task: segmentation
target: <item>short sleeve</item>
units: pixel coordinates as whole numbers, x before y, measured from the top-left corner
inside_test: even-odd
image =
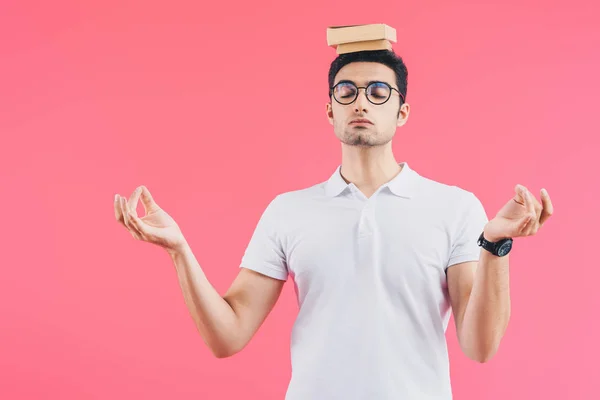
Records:
[[[457,207],[461,210],[458,214],[459,216],[456,222],[456,228],[452,241],[451,251],[447,268],[456,264],[469,261],[478,261],[480,257],[481,248],[477,243],[479,237],[488,221],[488,218],[481,202],[473,193],[469,192],[464,201]]]
[[[272,200],[264,211],[257,224],[247,247],[241,261],[240,268],[247,268],[279,280],[287,280],[288,274],[286,259],[282,245],[279,214],[278,208],[278,202],[279,196]]]

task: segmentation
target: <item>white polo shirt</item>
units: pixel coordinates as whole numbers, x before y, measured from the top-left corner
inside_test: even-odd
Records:
[[[401,172],[368,198],[353,185],[344,181],[338,168],[328,181],[300,190],[280,194],[269,204],[258,223],[242,259],[241,266],[281,280],[293,277],[299,310],[291,335],[292,374],[285,400],[399,400],[447,400],[452,398],[445,333],[451,312],[447,288],[446,269],[454,264],[479,259],[481,249],[476,242],[488,219],[483,206],[474,194],[458,187],[446,185],[421,176],[404,162]]]

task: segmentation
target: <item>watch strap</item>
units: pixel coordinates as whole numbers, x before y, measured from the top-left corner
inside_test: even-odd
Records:
[[[502,239],[496,242],[490,242],[484,238],[484,232],[482,232],[478,240],[478,245],[493,254],[497,256],[502,256],[506,255],[510,249],[510,245],[508,249],[502,249],[506,252],[504,254],[500,255],[498,249],[506,242],[513,242],[512,238]]]

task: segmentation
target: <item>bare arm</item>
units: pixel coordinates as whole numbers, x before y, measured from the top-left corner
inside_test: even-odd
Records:
[[[142,185],[134,191],[128,200],[116,193],[114,201],[114,211],[116,220],[128,229],[134,238],[155,244],[167,250],[174,264],[187,307],[203,340],[215,356],[221,358],[230,356],[240,351],[248,343],[272,309],[281,293],[285,281],[272,278],[243,267],[225,296],[221,297],[206,277],[176,222],[155,202],[148,189]],[[145,210],[144,217],[138,217],[136,209],[140,197]]]
[[[448,281],[449,293],[454,314],[458,340],[462,350],[470,358],[479,362],[489,361],[497,351],[510,319],[509,270],[508,255],[504,257],[497,257],[483,249],[479,262],[468,262],[453,266],[448,269]]]
[[[197,261],[190,247],[186,244],[177,251],[169,252],[174,264],[187,307],[203,340],[217,358],[222,358],[232,356],[244,348],[262,324],[274,306],[281,293],[285,281],[272,278],[249,269],[241,268],[238,274],[226,294],[222,297],[210,283]]]
[[[467,262],[453,266],[448,271],[448,287],[456,322],[458,338],[462,349],[470,358],[482,362],[488,361],[497,351],[508,325],[511,313],[511,304],[509,282],[509,255],[502,257],[496,256],[485,250],[481,250],[479,262]],[[522,185],[517,185],[515,189],[516,195],[508,201],[492,220],[484,226],[484,237],[492,243],[504,238],[514,238],[534,235],[552,214],[554,209],[548,194],[543,188],[541,192],[543,205]]]

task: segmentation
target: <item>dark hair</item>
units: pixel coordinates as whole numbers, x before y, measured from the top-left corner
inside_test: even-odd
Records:
[[[393,51],[387,50],[378,50],[374,51],[363,51],[341,54],[331,63],[328,76],[329,88],[333,86],[337,74],[341,68],[350,63],[355,62],[374,62],[383,64],[389,67],[395,72],[397,85],[400,92],[406,100],[407,88],[407,77],[408,73],[406,65],[400,56],[396,55]],[[328,95],[331,96],[331,88]],[[400,105],[404,102],[400,99]]]

